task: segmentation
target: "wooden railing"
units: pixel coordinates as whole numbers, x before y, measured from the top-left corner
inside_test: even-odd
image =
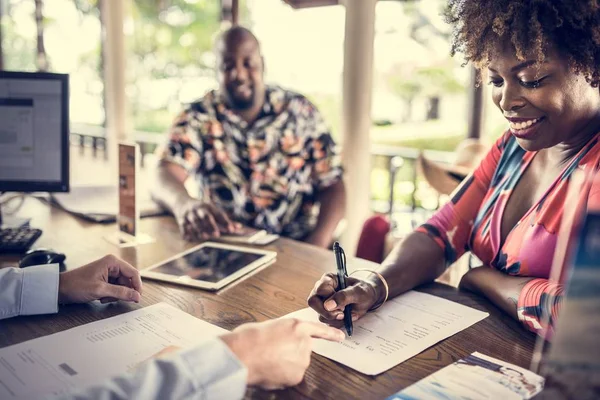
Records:
[[[100,151],[103,157],[107,159],[107,145],[106,130],[102,127],[84,124],[71,124],[71,144],[79,146],[82,150],[89,147],[95,157]],[[153,153],[158,145],[164,141],[163,135],[150,132],[138,131],[134,131],[133,136],[134,140],[139,145],[142,158],[140,159],[143,167],[146,155]]]

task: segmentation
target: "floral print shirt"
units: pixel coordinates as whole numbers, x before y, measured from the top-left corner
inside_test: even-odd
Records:
[[[249,124],[228,108],[218,91],[212,91],[190,105],[176,118],[168,135],[167,143],[159,151],[159,158],[182,165],[198,182],[200,189],[199,197],[212,203],[229,214],[233,219],[249,226],[296,239],[304,239],[314,229],[318,215],[317,192],[342,180],[342,170],[336,146],[324,121],[316,107],[300,94],[274,86],[267,86],[265,104],[256,120]]]

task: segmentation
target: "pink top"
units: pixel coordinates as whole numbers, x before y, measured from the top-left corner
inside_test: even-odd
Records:
[[[581,169],[590,174],[597,174],[600,163],[600,134],[596,135],[564,168],[561,173],[544,194],[525,214],[507,236],[504,242],[501,241],[501,225],[502,217],[511,194],[536,154],[522,149],[508,131],[495,144],[476,170],[457,189],[449,202],[440,209],[428,222],[417,229],[433,238],[443,249],[448,266],[454,262],[466,251],[471,251],[486,265],[510,275],[540,278],[532,280],[523,288],[518,303],[519,318],[531,331],[542,332],[541,314],[545,310],[551,313],[551,324],[556,316],[561,301],[563,290],[560,282],[549,282],[549,277],[570,179],[574,170]],[[589,186],[580,192],[589,202],[592,197],[600,197],[600,189]]]

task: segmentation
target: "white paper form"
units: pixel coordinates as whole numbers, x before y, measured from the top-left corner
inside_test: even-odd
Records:
[[[375,312],[368,314],[353,324],[353,337],[346,337],[345,341],[338,343],[315,339],[313,347],[314,352],[338,362],[367,375],[377,375],[416,355],[440,341],[453,335],[486,318],[489,314],[436,296],[414,291],[410,291],[387,302]],[[318,321],[318,314],[313,310],[309,308],[286,315],[303,320]]]
[[[0,399],[38,399],[44,396],[63,394],[75,388],[80,388],[101,382],[109,377],[130,371],[168,346],[189,347],[227,332],[223,329],[196,318],[166,303],[160,303],[148,307],[44,337],[0,349]]]

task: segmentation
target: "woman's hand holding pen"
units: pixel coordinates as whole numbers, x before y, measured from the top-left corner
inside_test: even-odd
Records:
[[[336,291],[339,285],[336,273],[325,273],[316,284],[308,298],[308,305],[320,314],[320,321],[336,327],[344,327],[344,309],[346,305],[352,304],[352,320],[356,321],[384,299],[385,292],[383,288],[376,282],[349,277],[346,279],[347,285],[347,289]]]

